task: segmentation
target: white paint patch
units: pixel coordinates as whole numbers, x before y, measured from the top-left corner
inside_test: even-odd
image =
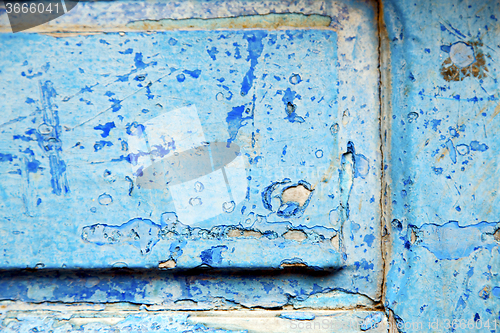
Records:
[[[475,59],[473,47],[463,42],[457,42],[451,46],[450,51],[450,57],[453,63],[459,67],[466,67],[470,65],[475,62]]]

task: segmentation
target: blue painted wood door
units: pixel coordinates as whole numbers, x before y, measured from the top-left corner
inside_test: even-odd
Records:
[[[284,265],[296,264],[319,268],[339,268],[343,260],[331,241],[339,231],[336,221],[329,221],[335,213],[341,221],[348,216],[347,202],[353,177],[365,178],[370,171],[369,160],[357,153],[354,174],[345,165],[355,163],[342,157],[342,150],[354,153],[354,145],[338,147],[338,91],[327,83],[337,82],[337,34],[331,30],[240,31],[218,31],[166,32],[147,35],[141,33],[113,34],[58,39],[37,35],[2,35],[2,72],[11,84],[3,87],[5,109],[11,110],[2,125],[2,164],[5,175],[2,183],[4,226],[12,236],[4,241],[4,268],[60,267],[104,268],[119,265],[130,267],[157,267],[159,263],[169,261],[179,269],[199,266],[247,268],[278,268]]]
[[[0,104],[4,112],[0,126],[1,179],[0,186],[1,233],[2,268],[12,270],[1,277],[0,283],[16,285],[6,289],[2,297],[32,301],[132,302],[186,309],[215,308],[212,302],[269,308],[285,306],[322,308],[362,306],[375,307],[382,294],[381,169],[377,10],[376,4],[306,1],[296,13],[290,13],[290,3],[268,2],[262,8],[250,2],[238,2],[239,6],[179,3],[124,3],[84,2],[59,19],[30,32],[1,33]],[[223,268],[224,272],[209,277],[182,270],[202,267]],[[38,280],[54,286],[53,292],[38,293]],[[133,277],[122,275],[123,270],[95,271],[114,268],[135,268]],[[234,270],[259,270],[245,275]],[[36,267],[35,272],[15,270]]]

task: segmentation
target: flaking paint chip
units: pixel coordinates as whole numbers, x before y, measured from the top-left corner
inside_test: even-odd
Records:
[[[158,263],[160,264],[157,266],[161,269],[168,269],[175,268],[176,264],[175,260],[171,259],[168,260],[163,262]]]

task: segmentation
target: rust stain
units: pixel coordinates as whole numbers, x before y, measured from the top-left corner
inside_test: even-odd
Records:
[[[285,268],[302,267],[307,267],[307,265],[303,263],[284,263],[280,265],[280,268]]]
[[[445,59],[441,66],[441,74],[445,80],[449,82],[454,81],[463,81],[467,77],[474,77],[480,79],[487,77],[486,72],[488,72],[488,68],[486,66],[485,56],[479,47],[484,44],[477,42],[466,43],[474,48],[475,61],[468,66],[462,68],[453,63],[450,57]]]
[[[500,112],[500,102],[495,108],[493,113],[488,123],[490,123]]]
[[[445,148],[441,150],[442,152],[438,157],[436,160],[437,162],[441,162],[446,155],[448,155],[448,149]]]
[[[494,239],[499,242],[500,242],[500,228],[496,230],[494,234]]]
[[[330,239],[330,241],[333,247],[338,251],[340,251],[340,239],[339,235],[336,235]]]

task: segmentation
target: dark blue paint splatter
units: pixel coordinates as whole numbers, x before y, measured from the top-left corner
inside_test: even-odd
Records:
[[[150,100],[154,98],[154,96],[151,92],[150,85],[152,84],[149,84],[146,88],[146,95],[148,98],[148,100]]]
[[[253,115],[249,114],[246,118],[244,115],[246,108],[245,104],[240,106],[232,107],[232,111],[228,112],[226,119],[228,126],[228,131],[230,136],[228,140],[228,144],[235,140],[239,130],[243,126],[242,124],[244,120],[251,119]]]
[[[301,208],[299,204],[295,202],[289,202],[280,207],[278,211],[277,210],[277,215],[281,217],[289,218],[290,217],[299,215],[301,211]]]
[[[202,251],[200,257],[202,261],[202,264],[205,264],[211,266],[221,264],[222,260],[222,252],[227,251],[228,247],[224,245],[219,245],[206,250]]]
[[[456,164],[457,158],[456,150],[452,140],[450,139],[448,139],[446,143],[446,148],[447,148],[449,152],[450,158],[454,164]]]
[[[109,136],[109,133],[112,128],[116,128],[115,123],[113,122],[109,122],[105,124],[104,125],[100,124],[99,125],[94,127],[95,130],[99,130],[102,131],[101,136],[102,137],[104,138]]]
[[[91,92],[89,93],[93,92],[92,88],[96,86],[95,85],[90,87],[86,86],[84,88],[80,89],[80,93],[87,92]]]
[[[108,141],[100,140],[102,141],[97,141],[94,145],[94,151],[96,152],[100,150],[106,146],[112,146],[113,144],[112,142]]]
[[[178,74],[176,77],[177,81],[180,82],[184,82],[185,80],[185,75],[183,74]]]
[[[26,169],[28,172],[29,173],[34,173],[39,172],[37,171],[42,168],[39,167],[41,164],[42,163],[34,158],[32,158],[31,161],[27,161],[26,164]]]
[[[136,53],[135,56],[134,60],[136,68],[139,69],[143,69],[147,67],[148,66],[147,64],[143,62],[142,57],[143,59],[142,53]]]
[[[216,60],[216,54],[220,53],[219,52],[216,47],[213,46],[211,49],[207,50],[207,52],[214,61]]]
[[[120,54],[131,54],[133,53],[133,49],[131,48],[129,48],[124,51],[119,51]]]
[[[450,28],[457,34],[463,38],[466,38],[466,36],[457,29],[450,25]]]
[[[434,119],[432,120],[431,121],[431,126],[434,131],[437,131],[437,127],[441,124],[441,120],[439,119]]]
[[[111,162],[118,162],[125,161],[130,163],[130,160],[128,154],[127,156],[119,155],[121,156],[115,159],[111,159]]]
[[[479,151],[483,152],[485,151],[489,148],[486,144],[482,143],[480,143],[477,141],[471,141],[470,148],[473,151]]]
[[[14,157],[16,157],[11,154],[6,154],[0,153],[0,162],[12,162]]]
[[[293,92],[290,88],[286,88],[288,89],[284,91],[279,90],[277,93],[279,94],[283,94],[283,96],[282,100],[285,106],[285,109],[287,116],[284,118],[291,122],[295,122],[302,123],[304,122],[304,118],[300,116],[299,117],[295,111],[297,106],[293,103],[296,98],[301,100],[301,96],[294,91]]]
[[[44,74],[41,72],[39,72],[32,74],[31,75],[32,71],[33,70],[29,70],[27,75],[24,71],[20,74],[23,76],[29,79],[35,78],[40,76]]]
[[[262,41],[268,34],[264,31],[255,31],[250,33],[246,33],[244,37],[248,43],[248,53],[247,62],[250,61],[250,67],[245,76],[242,82],[241,95],[246,96],[251,88],[253,84],[254,79],[256,78],[254,74],[255,68],[258,63],[258,59],[262,53],[264,45]]]
[[[364,269],[365,270],[373,270],[374,265],[371,262],[370,264],[365,260],[367,259],[362,259],[362,261],[360,262],[355,262],[354,265],[356,266],[356,270],[359,270],[360,267]]]
[[[129,77],[131,73],[123,75],[118,75],[116,76],[117,78],[116,82],[117,81],[122,82],[126,82],[128,81],[128,77]]]
[[[364,238],[364,242],[370,247],[372,247],[373,241],[374,243],[375,237],[371,234],[366,234]]]
[[[40,132],[33,130],[29,133],[35,134],[37,138],[38,144],[42,151],[49,159],[51,178],[52,192],[57,195],[70,192],[69,185],[66,176],[66,165],[60,156],[62,152],[62,143],[60,138],[61,132],[61,127],[59,121],[59,114],[56,106],[52,104],[52,98],[56,98],[57,94],[51,81],[46,81],[41,85],[42,99],[41,103],[42,107],[41,111],[44,123],[52,127],[53,129],[50,134],[44,135],[40,134]]]
[[[109,100],[113,103],[111,107],[112,108],[112,112],[116,112],[120,110],[121,108],[121,100],[116,99],[112,98]]]
[[[198,70],[189,71],[191,70],[184,70],[183,73],[187,74],[192,77],[196,79],[197,78],[201,75],[201,70],[197,69]]]
[[[449,53],[451,48],[451,45],[443,45],[439,48],[444,52]]]
[[[235,46],[235,53],[234,55],[235,59],[240,59],[241,57],[240,50],[240,46],[239,44],[235,42],[234,44],[233,42],[233,46]]]
[[[31,141],[35,141],[34,139],[28,136],[22,135],[14,135],[13,138],[13,140],[21,140],[27,142]]]
[[[433,172],[437,175],[441,175],[443,173],[443,169],[441,168],[432,167]]]

